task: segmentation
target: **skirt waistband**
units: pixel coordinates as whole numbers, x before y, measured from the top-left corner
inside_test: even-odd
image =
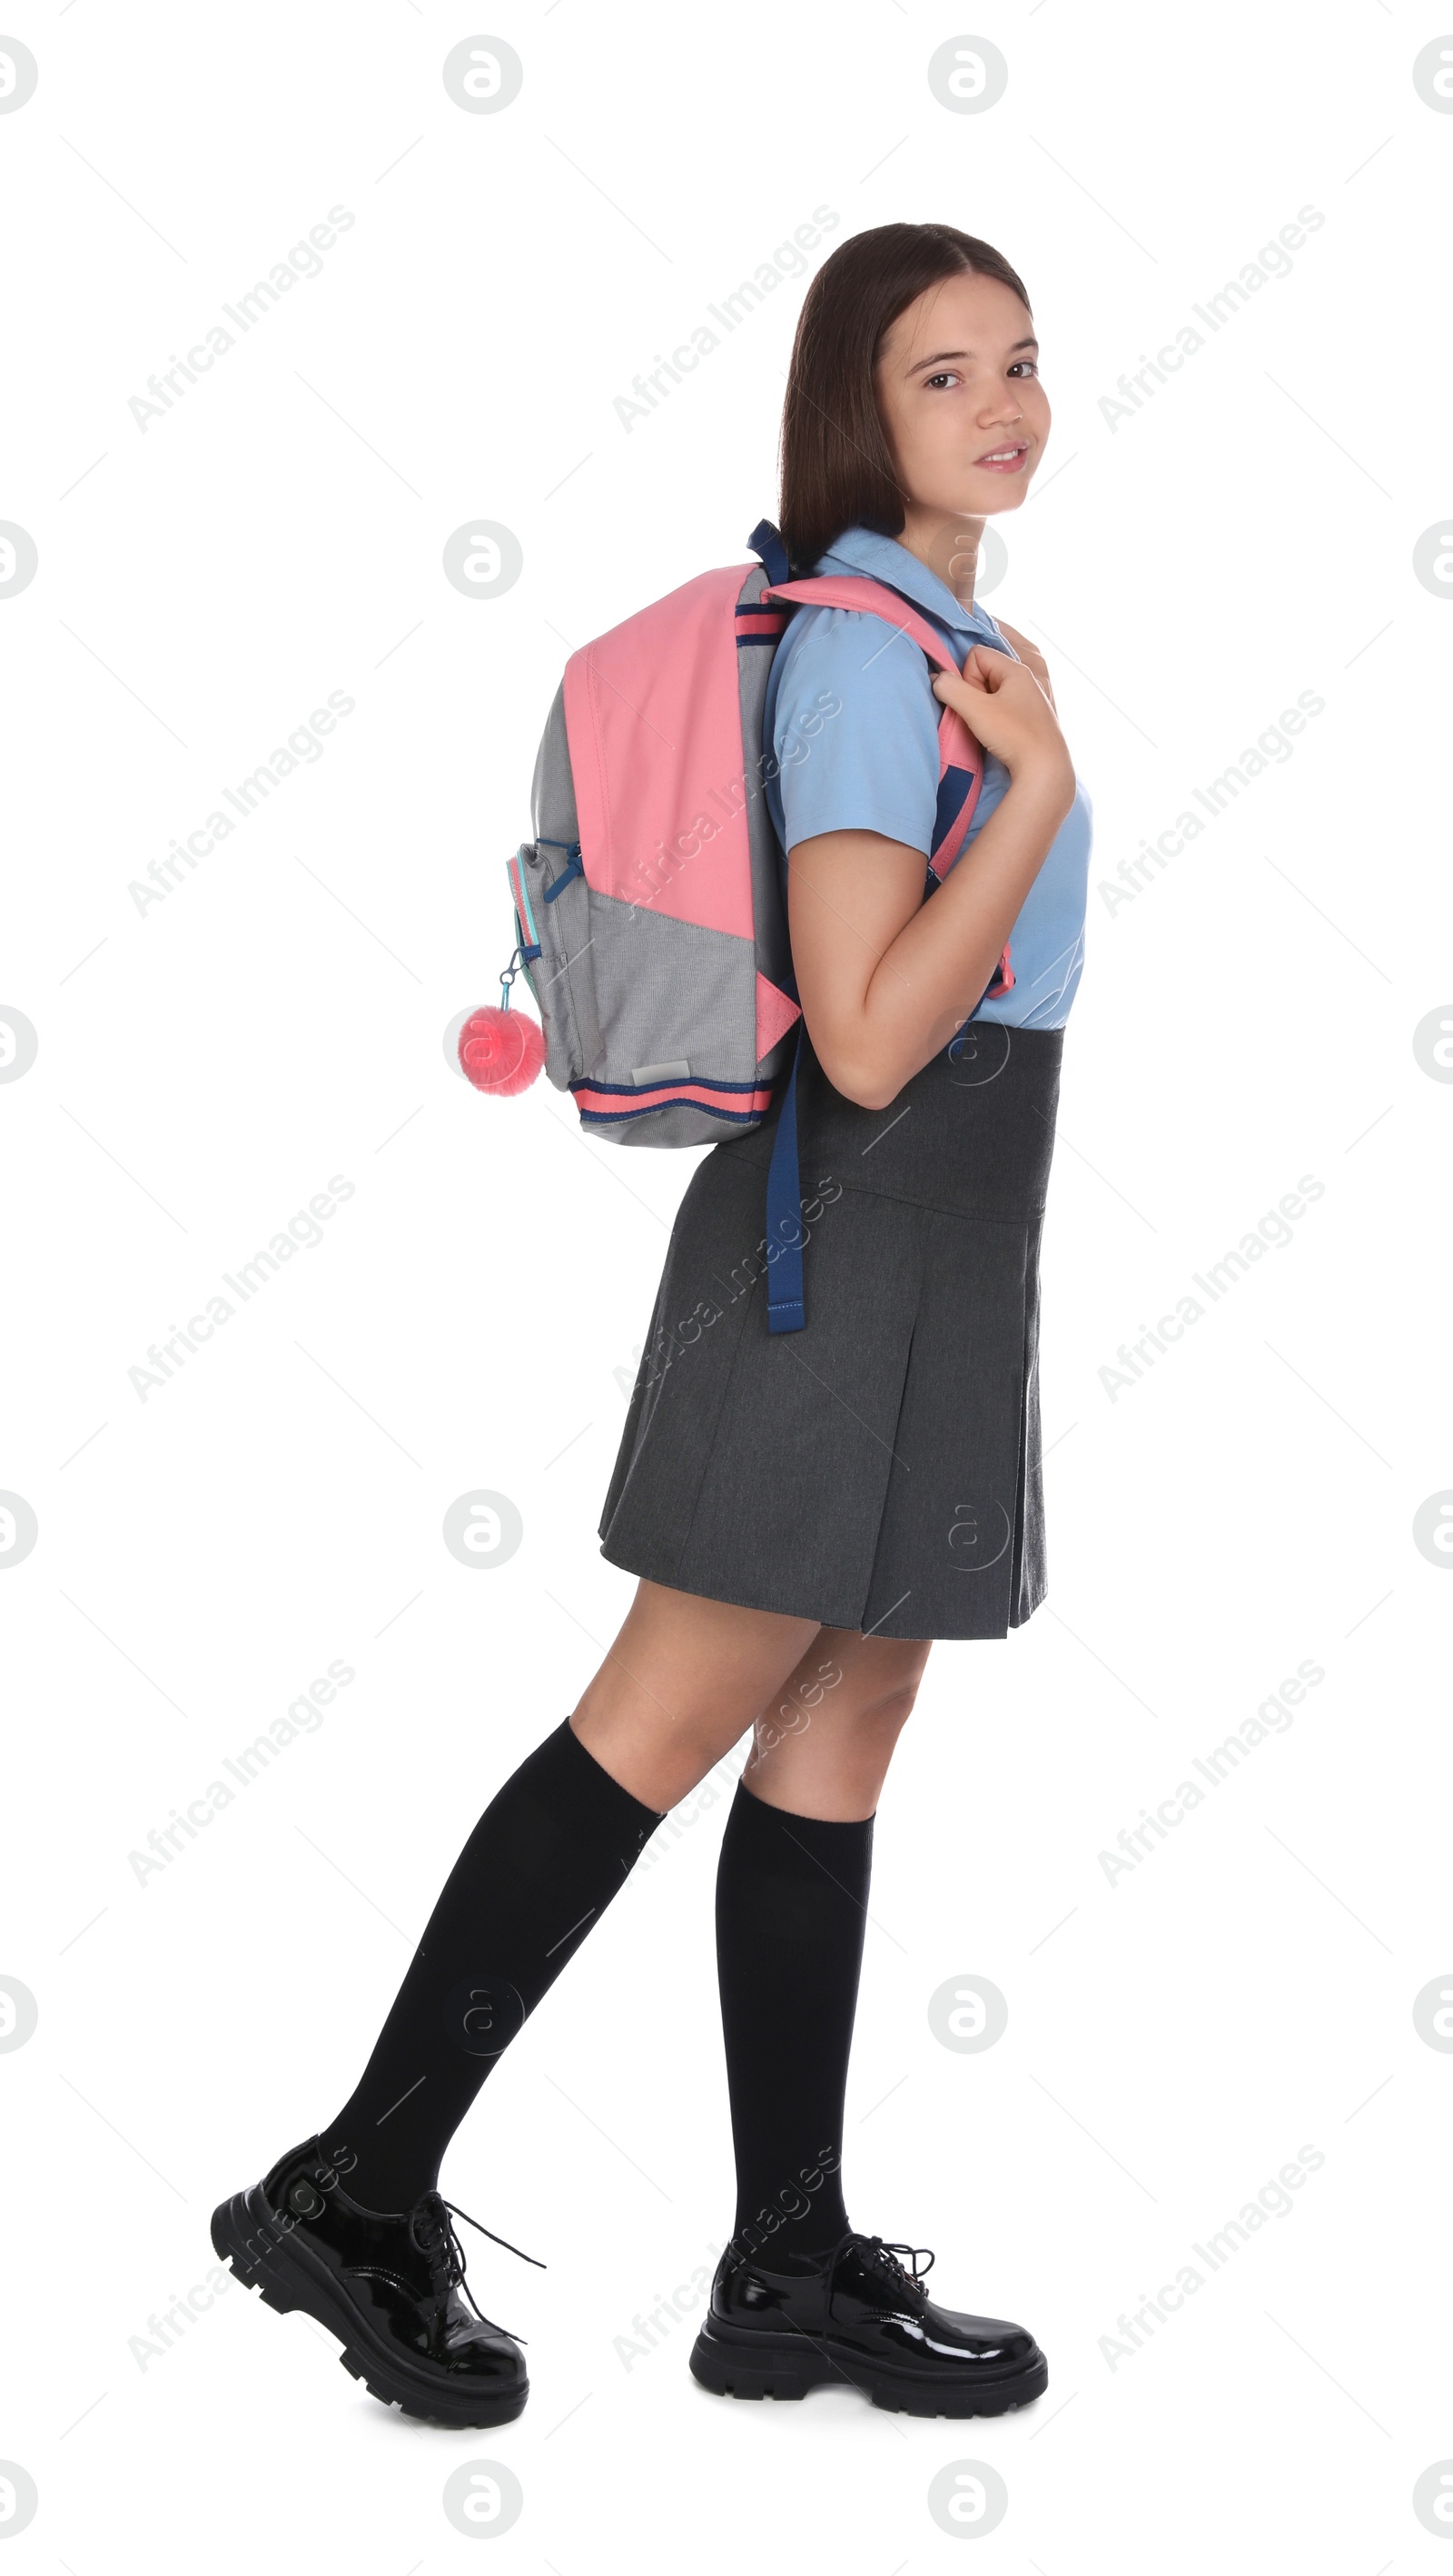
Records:
[[[797,1083],[800,1179],[803,1191],[812,1192],[829,1182],[970,1217],[1019,1223],[1043,1215],[1053,1151],[1064,1032],[971,1021],[952,1046],[931,1059],[883,1110],[868,1110],[849,1100],[828,1081],[804,1029]],[[769,1164],[790,1068],[790,1051],[766,1118],[747,1135],[719,1143],[712,1152],[745,1169]]]

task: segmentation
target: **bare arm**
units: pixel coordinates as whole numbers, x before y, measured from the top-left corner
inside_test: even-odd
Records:
[[[934,694],[958,709],[978,739],[1007,763],[1011,783],[1002,801],[928,905],[923,901],[924,854],[871,831],[840,831],[798,843],[789,854],[789,924],[799,995],[814,1048],[832,1085],[864,1108],[886,1108],[910,1078],[945,1046],[981,1000],[1015,919],[1075,796],[1073,766],[1045,691],[1029,668],[987,648],[975,647],[960,679],[938,674]]]

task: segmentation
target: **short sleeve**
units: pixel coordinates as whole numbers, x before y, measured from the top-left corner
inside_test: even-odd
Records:
[[[831,608],[799,609],[781,646],[768,712],[778,773],[768,792],[784,848],[834,830],[871,830],[929,855],[932,844],[938,789],[938,703],[932,694],[930,669],[920,648],[885,621],[864,612]]]

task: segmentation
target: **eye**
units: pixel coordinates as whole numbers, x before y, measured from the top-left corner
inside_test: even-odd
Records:
[[[1038,360],[1024,360],[1016,362],[1009,372],[1017,373],[1021,367],[1037,378],[1039,373]]]
[[[960,378],[952,371],[942,371],[924,380],[927,387],[939,387],[958,382]]]

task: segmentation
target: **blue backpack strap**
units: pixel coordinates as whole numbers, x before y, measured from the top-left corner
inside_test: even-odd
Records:
[[[768,1330],[776,1334],[805,1328],[800,1185],[796,1106],[796,1082],[801,1050],[800,1024],[794,1043],[792,1067],[784,1097],[768,1173],[766,1205],[769,1258],[768,1287]]]
[[[575,879],[584,875],[580,842],[565,844],[541,839],[537,843],[538,847],[566,848],[568,854],[566,867],[544,890],[543,899],[546,904],[552,904]]]
[[[769,584],[785,583],[791,579],[791,566],[783,539],[773,523],[763,518],[752,531],[746,542],[762,563],[767,573]]]
[[[768,1291],[768,1330],[774,1334],[804,1329],[803,1240],[796,1103],[796,1088],[804,1023],[799,1020],[793,1043],[792,1065],[783,1098],[768,1174],[766,1196],[766,1233],[769,1250]],[[746,541],[766,569],[769,584],[786,583],[792,576],[786,546],[774,524],[763,518]],[[781,982],[790,999],[798,999],[795,977],[790,971]],[[785,908],[785,865],[782,871]]]
[[[796,1087],[805,1022],[799,1019],[793,1043],[792,1065],[783,1099],[768,1174],[766,1197],[766,1232],[769,1249],[768,1294],[768,1328],[773,1334],[804,1329],[803,1242],[796,1101]],[[798,999],[795,975],[789,972],[782,983],[790,998]]]

